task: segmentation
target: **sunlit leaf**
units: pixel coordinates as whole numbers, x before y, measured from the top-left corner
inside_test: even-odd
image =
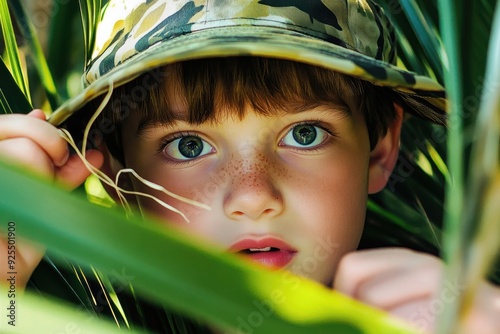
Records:
[[[50,26],[48,28],[47,57],[47,61],[58,90],[61,101],[65,101],[77,91],[81,90],[81,82],[80,78],[82,73],[84,57],[84,43],[79,5],[78,1],[65,1],[63,2],[58,2],[57,10],[54,10],[51,14]],[[65,49],[65,53],[60,51]]]
[[[41,46],[35,29],[29,17],[27,16],[22,4],[19,0],[9,0],[12,9],[22,34],[27,42],[33,58],[33,63],[38,71],[39,76],[47,95],[49,101],[53,110],[57,108],[61,102],[58,95],[55,85]]]
[[[84,40],[85,60],[85,64],[87,64],[91,56],[92,51],[96,36],[96,29],[99,22],[101,12],[102,2],[101,0],[79,0],[82,20],[83,28]]]
[[[476,230],[479,220],[465,214],[469,208],[464,204],[468,203],[467,196],[481,196],[480,193],[466,194],[465,189],[466,180],[469,174],[467,161],[469,160],[468,145],[471,141],[467,136],[467,127],[475,121],[480,102],[479,96],[484,87],[480,87],[484,70],[490,28],[493,14],[492,9],[498,1],[458,1],[444,0],[439,2],[441,33],[446,52],[444,81],[448,91],[450,116],[447,147],[449,152],[447,162],[451,181],[447,185],[446,205],[445,210],[444,257],[448,263],[444,279],[460,279],[459,284],[463,284],[467,276],[466,254],[470,246],[472,232]],[[461,301],[460,297],[455,303],[447,304],[441,316],[438,331],[442,333],[456,333],[459,320],[459,312]],[[498,58],[493,60],[497,64]]]
[[[419,40],[425,53],[427,54],[427,58],[432,66],[434,72],[438,78],[442,78],[443,75],[442,70],[441,55],[444,51],[440,42],[439,37],[437,34],[438,30],[431,21],[426,18],[429,16],[422,12],[422,10],[416,1],[399,1],[412,27],[412,29]]]
[[[22,296],[18,294],[15,299],[10,299],[16,303],[8,305],[15,308],[13,313],[14,317],[10,318],[10,311],[5,311],[0,327],[2,333],[18,333],[22,334],[45,333],[92,333],[117,334],[124,333],[111,323],[107,321],[96,319],[92,314],[86,313],[80,308],[73,305],[27,293]],[[4,296],[8,296],[7,287],[4,285],[0,285],[0,293]],[[135,334],[139,334],[143,332],[136,330],[130,330],[126,333]]]
[[[487,68],[482,95],[481,104],[476,124],[476,140],[473,144],[473,149],[471,163],[471,174],[467,183],[468,205],[463,209],[463,215],[465,230],[470,232],[468,238],[464,238],[464,245],[467,249],[464,260],[467,286],[459,314],[466,314],[470,309],[475,295],[482,283],[482,279],[489,274],[490,270],[500,251],[500,145],[500,66],[498,60],[500,56],[500,5],[496,8],[487,62]]]
[[[7,4],[7,0],[0,0],[0,24],[5,44],[7,59],[10,66],[10,71],[16,83],[30,103],[31,105],[31,99],[29,91],[27,78],[24,76],[19,54],[19,51],[15,37],[14,30],[8,8]]]
[[[0,221],[15,221],[18,234],[47,244],[52,251],[83,263],[91,263],[105,272],[125,268],[134,287],[145,296],[194,317],[225,328],[242,326],[242,321],[249,323],[253,313],[266,311],[258,325],[260,333],[314,333],[338,331],[344,333],[412,333],[406,326],[385,314],[325,288],[314,282],[294,276],[286,272],[270,272],[245,263],[228,254],[221,254],[166,227],[135,219],[127,220],[117,211],[99,207],[37,179],[31,179],[20,171],[0,165],[0,182],[7,191],[0,196]],[[30,210],[14,205],[21,201],[29,206]]]

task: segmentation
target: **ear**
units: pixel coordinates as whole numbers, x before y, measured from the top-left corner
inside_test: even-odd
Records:
[[[114,158],[107,148],[104,142],[98,149],[103,153],[104,157],[104,161],[102,167],[99,169],[110,178],[115,181],[117,173],[124,167],[118,160]],[[118,181],[118,186],[123,189],[128,190],[133,190],[133,185],[128,173],[123,173]],[[110,186],[103,183],[103,186],[108,194],[118,203],[120,203],[120,200],[116,191],[114,188]],[[123,194],[127,200],[129,204],[136,205],[137,201],[134,195],[128,194]]]
[[[379,192],[385,187],[394,168],[398,157],[400,138],[403,116],[403,108],[394,102],[394,108],[396,112],[396,117],[392,124],[388,127],[387,132],[384,137],[380,138],[377,144],[370,153],[369,176],[368,193],[371,194]]]

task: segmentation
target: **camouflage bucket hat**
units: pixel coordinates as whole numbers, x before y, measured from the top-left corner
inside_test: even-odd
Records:
[[[102,18],[97,28],[94,50],[83,76],[85,90],[55,111],[50,119],[51,123],[58,125],[93,98],[107,92],[111,84],[116,87],[125,83],[154,68],[176,62],[200,58],[235,56],[256,56],[286,59],[324,67],[417,97],[421,104],[434,109],[444,110],[444,88],[431,79],[396,67],[396,48],[394,28],[379,6],[370,0],[326,0],[320,1],[276,0],[111,0],[103,10]]]

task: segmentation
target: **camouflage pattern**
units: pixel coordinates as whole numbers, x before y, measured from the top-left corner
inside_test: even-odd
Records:
[[[396,67],[396,45],[394,29],[380,7],[370,0],[203,0],[110,0],[98,26],[94,50],[83,77],[86,88],[81,94],[64,105],[53,115],[53,123],[59,123],[90,99],[108,90],[111,83],[115,86],[131,80],[147,70],[170,63],[189,59],[219,56],[253,55],[293,60],[322,66],[381,85],[420,95],[432,104],[444,108],[443,88],[433,80]]]

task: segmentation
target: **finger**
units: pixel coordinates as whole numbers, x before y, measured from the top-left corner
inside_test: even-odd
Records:
[[[38,265],[42,259],[45,253],[45,248],[38,244],[34,243],[31,241],[21,239],[19,242],[18,247],[20,251],[19,256],[20,260],[19,263],[18,278],[18,282],[19,286],[25,286],[27,283],[31,275]]]
[[[34,109],[28,116],[24,115],[3,115],[0,122],[0,141],[15,138],[28,138],[40,146],[51,159],[55,166],[63,166],[67,159],[69,154],[68,146],[66,142],[59,134],[58,129],[45,121],[45,116],[42,117],[43,112]]]
[[[443,310],[440,304],[433,303],[432,300],[426,299],[422,299],[418,300],[414,300],[389,311],[393,316],[406,321],[422,333],[433,333],[437,317]],[[480,334],[484,332],[476,332]]]
[[[45,113],[40,109],[35,109],[28,113],[27,116],[40,119],[45,121],[46,119]]]
[[[15,268],[16,270],[16,287],[22,291],[28,282],[29,278],[44,255],[44,249],[38,245],[24,239],[16,240]],[[0,236],[0,250],[1,254],[8,254],[9,247],[13,247],[7,242],[6,234],[2,232]],[[9,270],[3,270],[8,268],[2,266],[0,272],[0,280],[3,282],[9,278],[11,274]],[[7,261],[7,255],[3,260]]]
[[[500,291],[498,287],[484,281],[479,287],[474,298],[473,305],[463,320],[463,333],[498,334],[500,327]]]
[[[60,183],[65,187],[71,190],[77,187],[83,183],[87,177],[91,174],[83,162],[78,155],[72,155],[64,166],[60,167],[56,172],[56,180]],[[86,159],[90,164],[96,168],[100,168],[104,160],[103,155],[100,151],[96,150],[88,150],[86,153]]]
[[[350,253],[343,257],[339,264],[334,283],[334,289],[353,297],[356,293],[357,288],[367,281],[374,277],[403,266],[410,267],[414,266],[418,262],[423,260],[419,257],[423,254],[404,248],[383,248],[381,249],[374,249],[354,252]]]
[[[0,156],[4,159],[10,161],[10,162],[50,178],[51,180],[53,178],[54,168],[53,162],[43,149],[29,138],[12,138],[6,140],[0,141]]]
[[[403,267],[387,271],[368,280],[364,281],[361,285],[356,288],[354,298],[373,306],[389,311],[417,300],[427,299],[430,300],[437,292],[441,278],[441,265],[431,260],[430,262],[411,267]]]

